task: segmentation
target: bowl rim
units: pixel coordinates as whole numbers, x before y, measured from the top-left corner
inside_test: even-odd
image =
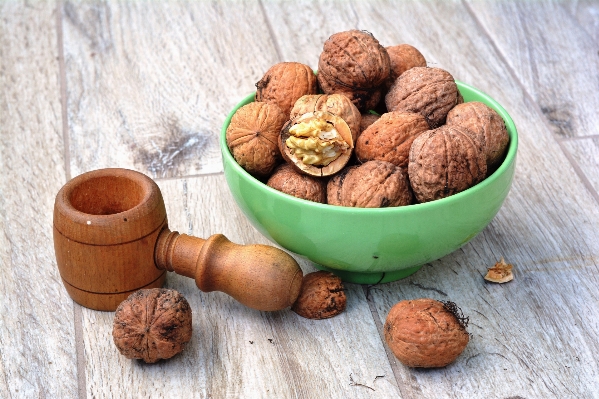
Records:
[[[473,195],[489,186],[509,169],[516,159],[518,143],[518,135],[516,127],[512,119],[503,106],[481,90],[460,81],[455,80],[461,95],[465,92],[478,96],[480,101],[494,109],[504,120],[510,140],[507,153],[501,165],[489,176],[477,184],[463,191],[444,198],[428,202],[396,207],[376,208],[361,208],[340,206],[319,203],[295,197],[272,188],[268,186],[249,173],[237,163],[230,152],[226,142],[226,131],[235,112],[244,105],[253,102],[255,97],[255,92],[249,94],[236,104],[228,114],[222,126],[219,141],[224,164],[226,159],[234,170],[254,186],[271,193],[282,200],[316,209],[325,210],[325,209],[354,214],[358,213],[366,215],[384,215],[390,213],[397,213],[412,212],[418,210],[426,211],[428,208],[452,204]]]

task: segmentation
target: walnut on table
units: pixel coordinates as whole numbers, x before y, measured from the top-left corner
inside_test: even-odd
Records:
[[[182,351],[192,335],[192,311],[186,299],[178,292],[174,290],[161,288],[142,289],[135,292],[119,305],[115,313],[113,324],[113,340],[120,353],[130,359],[141,359],[147,363],[154,363],[161,359],[171,358]]]
[[[324,319],[333,317],[343,312],[346,308],[346,297],[343,284],[341,279],[333,273],[324,271],[317,271],[304,276],[300,293],[296,302],[292,305],[291,310],[304,318],[315,319]]]

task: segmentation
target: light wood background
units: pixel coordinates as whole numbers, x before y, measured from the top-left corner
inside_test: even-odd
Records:
[[[0,398],[599,398],[599,2],[590,0],[548,1],[439,1],[224,1],[1,1],[0,9]],[[384,45],[409,43],[420,49],[431,65],[447,69],[455,78],[479,88],[499,101],[513,117],[521,137],[515,181],[503,208],[487,228],[463,248],[426,266],[408,279],[371,288],[348,284],[348,309],[343,315],[322,322],[303,319],[288,310],[269,313],[250,310],[221,293],[201,293],[190,279],[169,274],[166,285],[184,293],[194,311],[194,335],[185,352],[170,360],[152,366],[122,358],[111,341],[112,313],[93,311],[72,303],[61,283],[54,257],[51,228],[54,197],[64,183],[82,172],[105,167],[135,168],[156,179],[163,192],[172,229],[202,237],[221,232],[237,243],[268,243],[245,219],[230,196],[223,176],[217,138],[225,116],[274,62],[299,60],[315,68],[323,43],[332,33],[353,28],[368,30]],[[470,318],[471,342],[455,363],[443,369],[414,370],[397,363],[382,339],[382,325],[391,306],[400,300],[420,297],[453,300]],[[515,267],[515,281],[504,285],[486,284],[481,275],[502,256]],[[315,269],[300,260],[305,273]]]

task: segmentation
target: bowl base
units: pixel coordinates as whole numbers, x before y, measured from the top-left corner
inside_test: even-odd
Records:
[[[370,273],[350,272],[328,268],[319,264],[313,264],[317,269],[331,272],[338,276],[345,282],[359,284],[368,284],[366,285],[385,283],[399,280],[411,275],[420,269],[422,265],[411,267],[396,271],[386,272],[376,272]]]

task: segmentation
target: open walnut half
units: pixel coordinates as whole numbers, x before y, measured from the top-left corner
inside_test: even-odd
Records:
[[[307,113],[287,122],[281,131],[279,139],[279,148],[286,161],[303,173],[313,176],[329,176],[338,172],[346,165],[350,158],[354,147],[351,131],[348,125],[342,118],[325,111],[316,111]]]

